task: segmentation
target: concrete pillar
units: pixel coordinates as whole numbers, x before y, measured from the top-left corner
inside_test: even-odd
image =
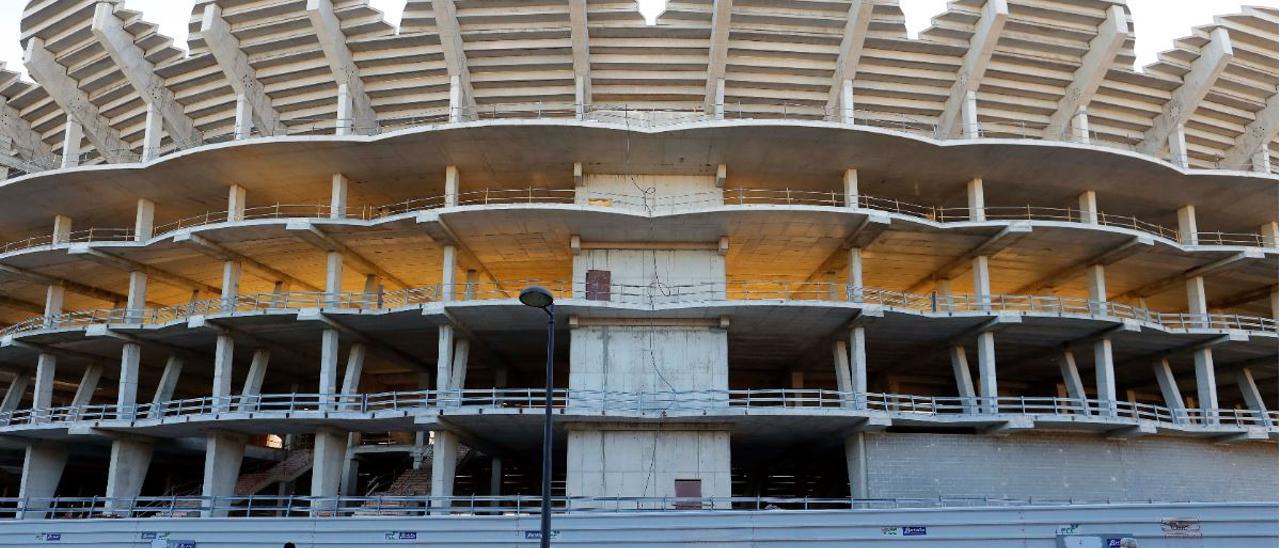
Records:
[[[455,207],[459,205],[460,183],[460,179],[458,170],[456,166],[451,165],[446,167],[444,187],[444,207]]]
[[[155,210],[155,202],[145,199],[138,199],[136,209],[134,233],[134,240],[140,242],[144,242],[148,240],[153,236]]]
[[[64,306],[65,296],[65,289],[60,283],[47,286],[44,313],[47,316],[56,316],[62,314]]]
[[[1241,368],[1235,374],[1235,379],[1240,390],[1244,401],[1249,409],[1257,416],[1261,424],[1269,428],[1273,425],[1267,413],[1268,411],[1265,398],[1261,394],[1250,369],[1248,368]]]
[[[1073,352],[1069,349],[1064,349],[1058,360],[1060,372],[1067,390],[1068,397],[1078,403],[1081,414],[1090,415],[1090,408],[1087,401],[1088,397],[1083,384]]]
[[[448,391],[451,387],[452,365],[454,345],[454,330],[451,325],[446,324],[438,326],[438,343],[436,383],[437,398],[443,400],[448,398]]]
[[[247,97],[244,93],[239,93],[236,99],[235,115],[234,136],[236,140],[246,139],[250,137],[252,132],[253,127],[252,106]]]
[[[465,384],[469,355],[469,341],[464,338],[458,338],[455,343],[451,370],[449,382],[449,388],[459,393],[465,388]]]
[[[833,343],[833,347],[834,365],[836,377],[837,390],[842,393],[852,394],[852,379],[849,362],[849,358],[847,342],[838,340]],[[852,398],[845,398],[847,406],[851,406]]]
[[[1198,242],[1198,231],[1195,207],[1194,205],[1185,205],[1177,211],[1178,227],[1178,232],[1180,243],[1187,245],[1196,245]]]
[[[223,333],[217,336],[215,345],[215,353],[213,367],[213,380],[211,392],[211,396],[217,400],[217,410],[222,411],[230,410],[230,400],[233,393],[234,357],[235,341],[231,335]]]
[[[360,385],[364,361],[367,354],[367,349],[365,344],[357,342],[352,344],[349,350],[347,363],[344,374],[341,393],[348,396],[358,394]]]
[[[863,263],[862,248],[850,248],[849,255],[849,278],[848,285],[849,289],[848,300],[855,302],[863,302],[865,293],[863,290],[864,286],[863,271]]]
[[[1186,143],[1185,128],[1183,124],[1178,124],[1173,129],[1169,136],[1169,142],[1170,160],[1174,165],[1184,168],[1188,167],[1189,161]]]
[[[1082,193],[1078,196],[1078,205],[1080,212],[1079,222],[1087,224],[1098,224],[1099,220],[1099,214],[1096,195],[1095,191],[1090,190]]]
[[[251,363],[242,387],[240,409],[245,410],[252,409],[251,402],[261,393],[270,358],[270,349],[259,348],[255,350],[252,356]]]
[[[457,457],[459,442],[456,434],[443,430],[434,432],[432,455],[431,486],[431,500],[430,507],[435,508],[447,508],[450,504],[447,499],[453,496],[454,478],[456,471]],[[448,513],[446,512],[432,512],[434,513]]]
[[[242,264],[238,261],[225,261],[223,264],[223,272],[221,288],[224,312],[232,312],[235,310],[237,301],[240,291],[240,282],[242,270]]]
[[[957,388],[957,395],[964,399],[964,406],[967,412],[975,412],[973,404],[976,394],[965,350],[962,345],[952,345],[949,350],[950,361]]]
[[[1203,322],[1207,321],[1208,310],[1204,279],[1201,275],[1185,279],[1188,313],[1193,316],[1192,321],[1199,322]]]
[[[0,413],[10,413],[16,410],[24,396],[32,380],[32,374],[28,371],[22,371],[15,374],[13,379],[6,389],[3,400],[0,403]]]
[[[962,106],[961,113],[963,124],[963,136],[970,139],[975,138],[979,138],[981,135],[978,118],[978,112],[976,91],[967,91]]]
[[[80,163],[81,146],[83,139],[83,128],[79,123],[73,120],[68,115],[64,131],[64,137],[62,149],[62,158],[61,167],[66,168],[77,167]]]
[[[215,431],[206,435],[206,449],[204,461],[202,492],[202,497],[231,497],[236,495],[235,490],[244,456],[247,436],[237,433]],[[226,517],[227,510],[216,508],[229,506],[228,501],[220,501],[211,499],[204,502],[216,509],[202,511],[202,517]]]
[[[851,390],[857,397],[859,401],[863,400],[867,390],[867,367],[865,333],[865,326],[856,326],[851,329],[849,342],[850,350]],[[861,408],[862,404],[857,406]]]
[[[1093,342],[1096,390],[1097,398],[1100,402],[1100,413],[1113,417],[1117,412],[1116,404],[1117,392],[1111,338],[1101,338]]]
[[[587,111],[586,86],[587,86],[586,77],[580,75],[575,77],[575,115],[577,120],[585,120]]]
[[[332,304],[336,304],[342,291],[343,265],[343,256],[341,252],[331,251],[326,253],[326,292],[328,295],[325,302]]]
[[[348,85],[344,83],[338,85],[336,115],[335,134],[339,136],[352,135],[354,126],[353,113],[354,108],[352,96]]]
[[[336,497],[339,493],[343,464],[347,449],[347,433],[327,428],[316,431],[314,439],[311,495],[317,497]],[[336,506],[336,502],[317,502],[313,511],[326,512],[334,510]]]
[[[129,321],[133,323],[142,323],[144,320],[144,315],[146,307],[146,296],[148,281],[148,277],[146,273],[142,271],[131,271],[129,275],[128,295],[126,305]]]
[[[48,501],[40,500],[54,497],[69,455],[68,449],[63,443],[48,441],[33,441],[26,447],[24,457],[19,489],[19,497],[25,499],[28,510],[17,514],[17,519],[45,519],[47,513],[45,509],[49,506]]]
[[[326,329],[322,331],[320,375],[318,393],[324,395],[326,401],[333,401],[332,395],[338,393],[337,381],[338,377],[339,345],[339,332],[334,329]]]
[[[1103,315],[1107,314],[1107,294],[1106,285],[1105,266],[1101,264],[1096,264],[1086,267],[1086,279],[1088,291],[1089,307],[1090,313],[1094,315]]]
[[[184,363],[182,358],[175,354],[170,354],[162,373],[161,378],[153,395],[151,408],[148,417],[157,418],[163,415],[164,409],[162,404],[173,400],[174,391],[181,374]]]
[[[1251,156],[1252,170],[1266,174],[1271,174],[1271,169],[1270,154],[1268,148],[1264,146]]]
[[[110,509],[125,509],[132,505],[128,501],[119,499],[131,499],[139,496],[148,471],[153,452],[153,446],[150,442],[133,439],[117,439],[112,442],[108,470],[107,485],[105,495],[108,499],[105,506]]]
[[[851,499],[870,499],[870,495],[868,483],[868,468],[865,433],[858,432],[847,437],[844,442]]]
[[[1181,423],[1186,421],[1186,413],[1184,400],[1179,388],[1176,378],[1172,372],[1168,358],[1161,358],[1153,364],[1153,370],[1166,407],[1170,410],[1174,422]]]
[[[991,302],[991,290],[990,281],[989,260],[988,256],[980,255],[973,258],[971,262],[973,279],[973,291],[977,301],[982,310],[989,310]]]
[[[1198,402],[1206,424],[1217,424],[1218,420],[1217,412],[1218,406],[1218,398],[1212,349],[1208,348],[1201,348],[1193,351],[1197,389]]]
[[[466,107],[463,87],[461,83],[460,76],[454,75],[450,77],[449,100],[450,108],[449,123],[455,123],[465,121],[468,113],[465,112]]]
[[[855,169],[846,169],[843,180],[845,207],[854,208],[860,207],[860,198],[858,182],[858,171]]]
[[[38,357],[32,401],[32,411],[49,410],[52,406],[53,389],[56,373],[57,359],[55,355],[47,353],[40,353]]]
[[[442,248],[442,262],[440,300],[443,302],[448,302],[454,300],[456,278],[456,248],[451,245],[447,245]]]
[[[163,133],[163,118],[154,99],[147,105],[144,129],[143,148],[142,160],[147,161],[154,160],[160,156]]]
[[[1091,140],[1087,108],[1081,106],[1077,111],[1072,120],[1072,141],[1083,144],[1090,144]]]
[[[725,78],[717,78],[716,83],[713,111],[714,118],[717,120],[723,120],[725,117]]]
[[[856,121],[853,87],[853,79],[844,79],[841,84],[841,99],[840,104],[842,109],[841,116],[841,122],[846,125],[854,125]]]
[[[998,406],[996,400],[998,396],[996,368],[996,358],[994,340],[994,333],[988,331],[979,334],[977,338],[977,350],[979,371],[980,397],[984,399],[984,404],[987,411],[993,413],[998,412]]]
[[[985,203],[983,179],[979,178],[972,178],[967,185],[967,200],[969,215],[969,220],[979,222],[986,220],[985,213]]]
[[[245,187],[238,185],[233,185],[228,188],[227,222],[236,222],[243,221],[245,216],[247,193]]]
[[[502,491],[503,469],[503,460],[501,456],[491,456],[490,484],[489,489],[489,496],[500,496]]]
[[[72,407],[81,408],[90,404],[98,386],[103,370],[102,366],[97,364],[91,364],[86,367],[71,403]]]
[[[73,222],[70,217],[63,215],[55,215],[52,233],[52,244],[62,244],[69,243],[71,239],[71,234],[73,226]]]
[[[346,217],[348,190],[350,180],[342,174],[338,173],[331,176],[331,196],[329,217],[333,219],[341,219]]]

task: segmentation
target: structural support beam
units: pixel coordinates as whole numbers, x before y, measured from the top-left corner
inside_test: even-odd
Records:
[[[1154,239],[1149,236],[1136,236],[1117,246],[1081,262],[1067,266],[1039,279],[1016,290],[1015,294],[1026,295],[1037,294],[1043,290],[1054,287],[1083,274],[1091,267],[1099,266],[1104,267],[1115,263],[1139,253],[1145,252],[1154,248]]]
[[[453,0],[431,0],[438,35],[451,84],[450,105],[450,121],[460,121],[476,113],[476,104],[464,47],[456,12],[456,7]]]
[[[360,273],[368,275],[375,275],[381,279],[389,281],[403,288],[407,289],[411,287],[408,283],[352,250],[342,243],[322,231],[311,223],[304,220],[300,221],[290,221],[285,228],[304,241],[328,253],[338,253]]]
[[[179,233],[174,236],[173,241],[177,243],[186,244],[190,247],[208,256],[224,261],[231,261],[239,263],[245,268],[256,273],[266,281],[277,282],[283,282],[293,287],[311,291],[322,291],[322,289],[299,278],[293,276],[261,262],[234,251],[197,234],[185,233]]]
[[[222,17],[222,7],[212,3],[205,6],[200,32],[201,37],[222,70],[229,85],[248,108],[251,120],[243,120],[238,110],[235,136],[240,139],[250,136],[250,125],[244,122],[252,122],[251,127],[256,127],[260,135],[271,136],[284,129],[279,114],[273,106],[246,55],[241,48],[239,40],[232,34],[230,26]]]
[[[1179,387],[1177,379],[1173,374],[1168,357],[1163,357],[1153,363],[1153,371],[1165,405],[1170,409],[1174,422],[1184,422],[1186,418],[1184,400]]]
[[[910,293],[932,284],[934,280],[947,279],[953,279],[965,270],[973,266],[975,259],[982,257],[990,258],[1030,234],[1032,229],[1029,223],[1021,222],[1013,222],[977,246],[952,260],[934,272],[921,278],[909,287],[906,292]]]
[[[58,285],[71,292],[109,302],[121,302],[127,299],[126,295],[63,279],[52,277],[32,271],[6,265],[0,264],[0,272],[38,284],[49,286]]]
[[[1235,379],[1240,390],[1243,399],[1246,405],[1262,422],[1265,426],[1270,427],[1272,426],[1267,407],[1266,400],[1262,395],[1255,380],[1251,369],[1247,368],[1241,368],[1235,372]]]
[[[1129,291],[1117,298],[1125,297],[1140,298],[1160,293],[1187,280],[1208,275],[1212,273],[1219,272],[1242,265],[1247,261],[1264,259],[1264,253],[1259,249],[1250,249],[1222,258],[1178,274],[1164,278]]]
[[[163,78],[156,74],[155,67],[146,57],[146,52],[136,45],[134,36],[125,29],[124,24],[114,13],[116,3],[97,3],[91,30],[99,44],[104,48],[136,92],[163,121],[164,128],[174,143],[180,146],[194,146],[202,143],[202,138],[193,121],[185,112],[183,105],[178,102]],[[159,135],[152,137],[150,129],[148,138],[159,144]]]
[[[76,122],[80,129],[97,150],[99,155],[109,163],[127,163],[135,160],[129,144],[121,138],[119,133],[99,111],[86,92],[79,88],[79,83],[69,76],[66,68],[57,62],[52,53],[45,49],[43,39],[31,36],[26,43],[25,64],[30,74],[68,116]]]
[[[869,27],[875,2],[871,0],[853,0],[850,5],[837,59],[836,66],[826,105],[826,112],[833,115],[839,110],[838,119],[847,124],[853,124],[855,107],[852,87]]]
[[[961,111],[966,108],[965,103],[979,88],[1009,14],[1008,6],[1005,0],[987,0],[979,20],[976,24],[968,49],[938,120],[937,137],[942,138],[950,138],[963,131],[967,136],[976,134],[976,128],[962,127],[965,123]],[[975,115],[969,123],[977,120]]]
[[[27,164],[40,169],[53,169],[59,167],[52,148],[43,141],[43,136],[35,130],[27,120],[23,118],[18,110],[10,105],[8,97],[0,96],[0,135],[8,139],[20,158],[24,159]],[[23,169],[29,173],[35,172]]]
[[[207,435],[201,495],[209,499],[206,503],[215,508],[202,511],[202,517],[224,517],[228,514],[226,508],[230,506],[230,501],[218,501],[217,498],[234,496],[236,483],[239,477],[247,439],[244,434],[215,431]]]
[[[728,42],[733,0],[714,0],[708,62],[706,87],[704,103],[704,112],[715,113],[715,118],[721,120],[724,116],[724,100],[723,93],[728,51]]]
[[[1246,127],[1244,131],[1235,141],[1234,145],[1224,155],[1219,164],[1222,168],[1246,170],[1254,165],[1254,156],[1267,147],[1269,143],[1277,138],[1280,115],[1280,107],[1277,102],[1280,95],[1273,94],[1267,100],[1264,108],[1255,114],[1254,120]],[[1266,171],[1270,166],[1266,166],[1262,171]]]
[[[1121,48],[1129,36],[1127,19],[1123,6],[1113,5],[1107,11],[1107,18],[1098,28],[1098,33],[1090,43],[1089,50],[1081,60],[1081,64],[1074,74],[1072,80],[1043,133],[1045,139],[1062,139],[1068,135],[1074,117],[1085,110],[1110,69],[1114,66],[1116,58]]]
[[[1191,63],[1190,71],[1184,75],[1182,85],[1172,93],[1171,99],[1162,107],[1162,112],[1152,120],[1152,126],[1144,135],[1144,139],[1137,145],[1136,150],[1142,153],[1154,155],[1162,149],[1179,128],[1191,118],[1200,103],[1210,90],[1234,55],[1227,28],[1219,27],[1210,32],[1210,42],[1203,46],[1197,59]]]
[[[77,244],[69,249],[68,254],[77,255],[97,263],[119,269],[128,272],[139,272],[159,282],[179,288],[195,290],[212,295],[222,293],[219,288],[176,274],[103,252],[86,244]]]
[[[345,88],[351,106],[349,119],[338,119],[338,134],[343,135],[350,131],[361,134],[377,133],[377,117],[347,43],[347,38],[341,28],[341,23],[335,14],[332,0],[307,0],[307,13],[339,90]]]
[[[589,37],[586,0],[569,0],[569,7],[573,64],[575,79],[575,93],[576,113],[579,120],[585,116],[587,107],[592,104],[589,46]]]
[[[19,496],[25,499],[47,499],[54,496],[70,453],[65,444],[51,441],[34,441],[26,449],[23,463],[19,489]],[[48,503],[38,501],[33,503],[28,501],[27,510],[18,514],[18,519],[44,519],[47,513]]]

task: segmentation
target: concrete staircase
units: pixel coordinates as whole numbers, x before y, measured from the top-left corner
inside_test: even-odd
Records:
[[[235,489],[235,495],[240,496],[247,496],[255,494],[276,482],[283,482],[292,481],[312,469],[312,449],[298,449],[290,452],[284,459],[265,471],[243,474],[239,477]]]
[[[431,487],[431,469],[428,465],[415,470],[410,468],[397,477],[386,490],[378,493],[376,495],[397,496],[429,495]]]

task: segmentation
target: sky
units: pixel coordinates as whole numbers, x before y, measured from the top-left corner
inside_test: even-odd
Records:
[[[1211,23],[1213,15],[1238,12],[1242,5],[1261,5],[1280,6],[1280,0],[1128,0],[1135,24],[1137,67],[1142,67],[1155,61],[1157,52],[1169,48],[1176,38],[1190,34],[1190,29],[1194,26]],[[187,24],[194,2],[190,0],[125,0],[126,7],[143,12],[145,18],[160,25],[161,32],[174,38],[177,45],[185,49],[187,33]],[[21,11],[28,0],[0,0],[0,62],[5,62],[10,69],[22,67],[22,51],[18,42]],[[947,0],[899,0],[906,18],[909,36],[915,37],[929,26],[931,17],[945,10]],[[392,24],[398,25],[406,0],[369,0],[373,7],[382,10]],[[665,0],[638,0],[643,11],[651,15],[665,5]]]

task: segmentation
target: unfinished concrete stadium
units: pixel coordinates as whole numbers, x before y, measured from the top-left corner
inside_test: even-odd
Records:
[[[64,542],[117,546],[361,545],[406,542],[506,545],[538,541],[546,316],[515,299],[522,288],[541,284],[556,296],[553,489],[557,544],[904,542],[915,536],[954,546],[1107,546],[1119,534],[1151,547],[1194,536],[1210,545],[1275,546],[1277,462],[1277,9],[1249,7],[1188,31],[1150,66],[1134,68],[1133,19],[1123,0],[954,0],[918,38],[908,37],[898,0],[671,0],[656,25],[647,24],[630,0],[409,0],[398,26],[362,0],[194,0],[185,51],[118,0],[27,0],[20,27],[27,74],[0,70],[0,378],[7,382],[0,410],[0,545]]]

